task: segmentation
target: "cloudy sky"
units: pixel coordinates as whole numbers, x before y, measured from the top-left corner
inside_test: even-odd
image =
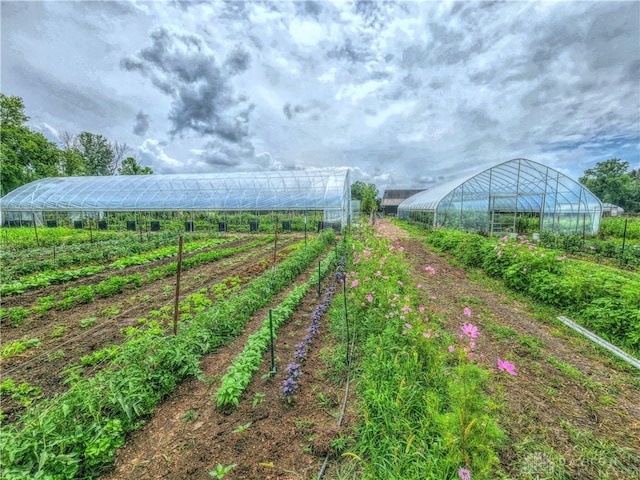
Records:
[[[60,133],[89,131],[128,145],[141,164],[151,166],[156,173],[253,171],[346,166],[353,168],[352,178],[375,183],[381,188],[421,188],[520,156],[544,163],[576,178],[599,162],[616,156],[640,169],[640,1],[493,2],[243,1],[1,1],[1,92],[22,97],[32,127],[56,142]]]

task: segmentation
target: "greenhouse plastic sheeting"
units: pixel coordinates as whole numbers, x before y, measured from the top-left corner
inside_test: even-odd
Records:
[[[585,187],[569,177],[551,168],[527,159],[515,159],[504,162],[464,179],[442,184],[413,196],[401,203],[398,208],[398,217],[410,218],[412,212],[431,212],[434,225],[456,228],[493,231],[493,215],[498,214],[528,214],[541,218],[540,230],[551,230],[562,233],[586,230],[590,235],[598,232],[602,206],[601,201]]]
[[[0,200],[2,211],[79,211],[100,210],[104,211],[205,210],[289,210],[336,209],[348,211],[348,204],[350,197],[349,169],[340,169],[308,171],[248,172],[225,174],[187,174],[165,175],[57,177],[38,180],[12,191]]]

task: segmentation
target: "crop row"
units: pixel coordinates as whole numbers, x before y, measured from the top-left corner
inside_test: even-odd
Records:
[[[545,248],[540,242],[530,241],[525,238],[514,238],[488,239],[479,235],[445,230],[438,230],[427,234],[426,241],[435,247],[451,254],[468,267],[482,268],[491,276],[502,279],[508,287],[532,297],[539,301],[563,310],[566,314],[595,333],[636,355],[640,352],[640,276],[635,273],[593,263],[567,258],[562,251]]]
[[[83,265],[108,263],[118,259],[164,247],[178,245],[178,235],[154,235],[142,242],[137,236],[127,236],[117,239],[94,243],[69,245],[36,249],[26,249],[18,251],[5,252],[0,255],[0,261],[4,265],[0,275],[0,280],[4,283],[37,272],[48,270],[58,270]],[[200,242],[207,239],[189,235],[184,238],[185,245],[194,242]]]
[[[255,311],[267,304],[275,294],[286,286],[329,246],[334,237],[332,231],[325,231],[305,248],[296,251],[274,269],[269,270],[249,284],[244,292],[225,301],[217,302],[213,308],[194,316],[190,324],[174,335],[167,335],[163,328],[150,322],[147,329],[132,337],[125,343],[112,361],[111,366],[92,377],[79,379],[63,394],[35,405],[16,423],[2,427],[0,439],[0,463],[4,478],[96,478],[111,461],[116,449],[123,444],[126,433],[138,428],[144,415],[151,413],[156,402],[172,390],[180,380],[190,375],[199,375],[199,361],[202,355],[216,349],[238,335],[246,322]]]
[[[497,462],[496,447],[504,436],[498,426],[493,405],[482,390],[491,373],[475,361],[482,356],[482,335],[472,323],[473,312],[466,307],[460,316],[468,321],[461,324],[458,336],[448,333],[439,320],[430,313],[428,300],[424,299],[420,288],[409,274],[412,268],[401,258],[402,245],[378,225],[379,231],[366,232],[352,241],[352,255],[346,270],[346,297],[347,313],[343,311],[344,293],[336,295],[329,312],[333,334],[346,343],[353,342],[352,371],[358,371],[357,403],[361,420],[356,429],[356,441],[352,451],[345,454],[358,462],[362,479],[384,479],[417,478],[436,480],[455,478],[485,478]],[[502,367],[509,365],[515,375],[514,366],[503,360]],[[429,277],[429,281],[438,282],[436,275]]]
[[[107,267],[101,265],[69,270],[47,271],[6,284],[0,285],[0,295],[9,295],[47,286],[64,283],[103,272],[106,268],[113,269],[123,269],[123,264],[136,265],[150,263],[159,259],[177,255],[177,247],[166,247],[161,249],[118,261],[113,263]],[[183,259],[183,265],[185,269],[196,265],[219,259],[247,248],[251,248],[263,243],[267,243],[273,239],[268,237],[264,237],[247,244],[233,248],[205,252]],[[147,279],[157,279],[177,272],[177,261],[151,269],[147,275]],[[188,252],[200,250],[225,243],[223,239],[215,239],[204,243],[190,244],[186,250]]]
[[[177,271],[177,261],[149,269],[144,279],[140,273],[122,276],[112,276],[94,285],[85,285],[77,287],[70,287],[61,293],[62,299],[57,300],[57,294],[41,297],[36,300],[37,305],[29,309],[22,307],[12,307],[5,310],[0,307],[0,318],[9,318],[13,323],[18,324],[32,313],[42,314],[51,309],[66,310],[77,304],[84,304],[92,302],[96,296],[107,298],[123,292],[127,288],[138,288],[144,284],[149,283],[165,277],[175,275]],[[218,249],[200,253],[182,260],[182,270],[188,270],[197,266],[231,256],[269,242],[272,238],[264,237],[239,246],[222,249]],[[135,262],[150,261],[156,257],[153,252],[147,260],[137,256]]]
[[[318,284],[325,275],[331,266],[337,264],[336,255],[332,254],[321,262],[318,276],[314,276],[307,282],[294,288],[277,308],[272,311],[272,318],[267,317],[257,332],[249,336],[245,347],[242,352],[235,357],[221,381],[221,385],[216,392],[217,402],[218,407],[238,406],[240,397],[249,383],[253,375],[259,368],[262,361],[262,355],[270,343],[271,325],[273,325],[273,333],[275,339],[278,328],[288,320],[300,302],[312,286]]]

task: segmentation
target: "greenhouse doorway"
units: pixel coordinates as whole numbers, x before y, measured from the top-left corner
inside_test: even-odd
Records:
[[[496,194],[490,195],[489,202],[489,230],[490,234],[499,233],[525,233],[530,230],[538,231],[540,227],[540,220],[542,212],[537,210],[523,209],[518,210],[519,199],[527,199],[532,196],[529,194]]]

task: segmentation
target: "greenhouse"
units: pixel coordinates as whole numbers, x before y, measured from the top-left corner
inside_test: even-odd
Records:
[[[464,179],[442,184],[412,196],[398,206],[398,217],[426,224],[432,227],[441,227],[493,234],[549,231],[558,234],[568,234],[572,233],[593,235],[598,232],[602,210],[601,201],[581,184],[556,170],[530,160],[520,158],[503,162]]]
[[[209,222],[218,222],[223,229],[231,218],[250,218],[252,222],[245,222],[247,227],[256,230],[261,216],[279,215],[282,219],[295,217],[306,224],[307,217],[340,230],[350,222],[350,191],[349,170],[344,168],[299,171],[285,171],[162,175],[57,177],[41,179],[22,186],[0,199],[3,224],[22,224],[35,222],[51,226],[71,218],[76,223],[89,219],[101,220],[99,226],[108,228],[108,221],[126,217],[131,222],[144,223],[156,230],[163,219],[179,217],[193,223],[194,218],[205,219]]]

